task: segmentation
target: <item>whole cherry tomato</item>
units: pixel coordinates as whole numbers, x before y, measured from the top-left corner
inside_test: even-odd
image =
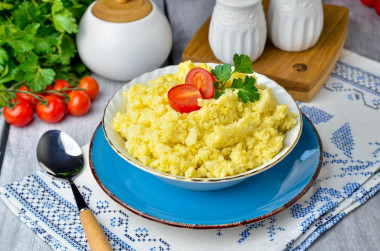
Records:
[[[34,110],[36,105],[38,101],[38,100],[32,96],[33,95],[27,93],[23,93],[17,92],[16,95],[17,98],[21,100],[25,101],[29,103]],[[19,86],[18,90],[23,91],[31,91],[32,93],[32,90],[27,88],[28,87],[24,85],[20,87]]]
[[[187,113],[200,109],[198,105],[198,99],[203,97],[202,96],[199,89],[192,85],[186,84],[181,84],[183,85],[178,85],[171,88],[168,92],[168,98],[170,106],[175,110],[181,113]]]
[[[82,88],[86,89],[81,91],[85,92],[88,96],[89,96],[91,100],[94,100],[98,94],[99,90],[99,85],[96,79],[93,78],[89,76],[85,76],[87,77],[83,77],[80,81],[79,87]]]
[[[52,89],[54,87],[52,85],[48,85],[47,87],[46,85],[45,91],[48,91]]]
[[[91,100],[88,95],[85,92],[78,90],[69,93],[70,100],[69,101],[67,105],[67,109],[69,114],[76,116],[81,116],[87,113],[89,110],[91,106]]]
[[[12,109],[5,107],[3,109],[3,115],[6,121],[10,124],[17,127],[22,127],[28,124],[32,121],[33,117],[33,109],[31,105],[27,102],[23,100],[17,99],[10,101],[14,103],[18,102],[14,108]]]
[[[36,110],[37,115],[44,121],[50,123],[56,123],[62,120],[65,115],[66,110],[66,106],[64,102],[61,98],[55,95],[46,95],[43,99],[47,100],[47,106],[40,102],[37,103]]]
[[[374,7],[376,0],[361,0],[362,4],[368,7]]]
[[[377,0],[374,6],[374,9],[378,16],[379,15],[380,17],[380,0]]]
[[[64,89],[71,88],[71,85],[65,80],[61,79],[57,79],[55,82],[54,86],[53,86],[52,90],[60,90]],[[70,90],[66,90],[68,91],[63,91],[67,94],[71,93],[70,92]]]
[[[216,80],[212,73],[205,69],[197,67],[190,70],[186,77],[185,84],[189,84],[194,86],[199,89],[203,99],[209,99],[213,97],[214,93],[214,89],[213,84]]]

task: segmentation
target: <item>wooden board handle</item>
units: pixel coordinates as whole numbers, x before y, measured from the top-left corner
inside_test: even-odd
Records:
[[[96,219],[90,209],[85,209],[80,212],[80,218],[91,250],[94,251],[112,251],[112,249],[108,240]]]

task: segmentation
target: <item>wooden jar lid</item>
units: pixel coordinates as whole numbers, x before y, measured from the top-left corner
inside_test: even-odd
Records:
[[[93,15],[100,19],[105,21],[121,23],[126,22],[132,22],[143,18],[147,16],[152,10],[152,3],[148,0],[98,0],[94,5],[92,9]]]

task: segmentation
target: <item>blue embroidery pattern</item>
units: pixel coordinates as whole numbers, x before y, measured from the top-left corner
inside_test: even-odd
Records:
[[[334,68],[331,75],[336,78],[340,79],[346,82],[367,92],[380,96],[380,77],[348,64],[343,62],[339,61]]]
[[[301,224],[303,232],[308,229],[309,225],[326,212],[331,209],[335,207],[338,203],[338,199],[342,199],[345,198],[339,191],[331,188],[327,188],[319,187],[313,196],[308,200],[304,201],[304,207],[301,203],[297,203],[290,208],[292,217],[297,218],[303,218],[307,217]],[[321,204],[318,208],[316,207]]]
[[[35,233],[41,235],[46,242],[55,249],[61,250],[62,246],[57,240],[38,225],[40,221],[47,225],[57,234],[67,241],[73,247],[78,250],[87,250],[88,244],[81,224],[77,207],[63,198],[53,190],[35,173],[25,178],[26,185],[21,185],[20,182],[15,182],[5,186],[7,192],[20,201],[25,208],[21,210],[19,217],[24,219],[30,226]],[[135,250],[126,241],[139,242],[147,242],[151,243],[151,250],[171,250],[170,245],[164,239],[151,237],[148,228],[139,228],[132,230],[132,234],[128,228],[128,216],[125,212],[110,209],[108,200],[100,200],[96,202],[93,213],[96,215],[109,215],[112,227],[123,229],[126,240],[122,240],[111,231],[102,225],[101,226],[112,246],[113,250]],[[91,207],[90,198],[92,193],[91,189],[84,186],[78,186],[81,190],[82,194]],[[70,189],[64,182],[52,179],[52,185],[61,189]],[[26,209],[38,217],[38,221],[32,222],[25,214]]]
[[[300,109],[312,122],[315,125],[317,125],[324,122],[327,122],[334,116],[322,110],[315,107],[302,106]]]
[[[380,77],[355,67],[349,65],[342,62],[338,62],[335,67],[331,75],[333,77],[343,82],[335,82],[330,86],[325,85],[323,88],[332,92],[347,92],[347,99],[353,102],[359,101],[366,107],[375,110],[380,110]],[[345,87],[346,84],[349,87]]]
[[[350,158],[352,158],[352,152],[354,144],[354,142],[349,124],[347,123],[343,125],[343,126],[333,133],[333,137],[331,139],[338,149],[342,150],[345,155]]]

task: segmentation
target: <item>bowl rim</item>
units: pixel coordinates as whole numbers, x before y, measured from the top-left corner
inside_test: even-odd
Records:
[[[275,81],[262,74],[255,72],[253,74],[264,78],[274,83],[279,88],[283,90],[285,94],[289,96],[294,103],[298,113],[297,114],[299,121],[299,128],[298,133],[294,141],[287,151],[283,154],[277,159],[271,163],[259,169],[255,168],[248,170],[248,171],[231,176],[227,176],[222,178],[191,178],[172,174],[159,171],[151,167],[144,165],[140,161],[131,159],[123,154],[112,142],[110,138],[107,133],[107,129],[105,125],[106,124],[105,119],[107,111],[111,102],[115,96],[127,86],[131,86],[131,82],[138,78],[142,78],[147,75],[157,71],[162,71],[166,68],[173,67],[178,67],[178,63],[177,65],[171,65],[154,70],[143,74],[131,80],[126,83],[117,91],[116,91],[108,101],[104,109],[101,122],[103,129],[105,138],[113,150],[121,157],[129,163],[134,166],[142,170],[164,179],[168,178],[174,180],[186,182],[205,183],[219,183],[242,179],[255,175],[267,170],[275,165],[285,158],[294,148],[297,144],[301,135],[303,126],[302,113],[297,103],[285,88],[280,85]],[[204,63],[210,66],[218,65],[220,64],[214,63]],[[203,62],[192,62],[195,64],[201,63]],[[277,155],[276,154],[272,159]]]

